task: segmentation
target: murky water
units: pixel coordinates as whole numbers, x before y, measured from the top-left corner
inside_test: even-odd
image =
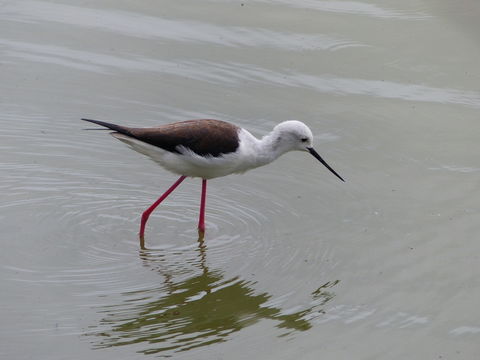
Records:
[[[479,179],[480,46],[478,42],[480,6],[473,0],[452,3],[446,0],[372,1],[255,0],[163,1],[11,1],[0,1],[0,217],[2,248],[0,255],[0,357],[7,359],[135,359],[167,357],[190,359],[319,359],[391,359],[422,358],[475,359],[480,356]],[[317,151],[348,181],[343,184],[308,155],[292,152],[269,166],[242,175],[211,180],[207,202],[207,235],[199,242],[196,229],[201,180],[187,179],[151,217],[147,231],[147,249],[140,250],[137,236],[140,214],[177,178],[105,133],[84,131],[80,117],[92,117],[134,126],[148,126],[191,118],[212,117],[234,122],[261,136],[282,120],[300,119],[314,130]]]

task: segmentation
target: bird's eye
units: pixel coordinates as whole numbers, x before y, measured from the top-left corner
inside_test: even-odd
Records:
[[[303,142],[307,142],[308,140],[308,138],[302,138],[301,141]]]

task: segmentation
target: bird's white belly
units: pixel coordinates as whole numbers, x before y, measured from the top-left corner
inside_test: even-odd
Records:
[[[167,170],[176,174],[192,177],[198,177],[208,179],[224,176],[234,173],[241,173],[257,166],[249,166],[249,163],[241,160],[238,152],[225,154],[225,155],[216,157],[210,156],[202,156],[195,153],[184,147],[179,147],[180,153],[173,153],[122,134],[116,133],[111,133],[114,137],[128,144],[134,150],[147,156]]]

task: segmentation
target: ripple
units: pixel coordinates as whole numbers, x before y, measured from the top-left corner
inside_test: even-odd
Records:
[[[414,84],[405,84],[392,81],[346,78],[342,78],[328,75],[320,76],[296,72],[286,69],[279,71],[268,70],[264,68],[250,64],[234,63],[217,63],[205,61],[183,61],[171,62],[143,58],[127,59],[101,54],[74,50],[63,47],[9,41],[4,39],[0,39],[0,45],[23,49],[27,51],[45,53],[67,59],[75,64],[81,61],[101,66],[101,72],[111,72],[113,68],[134,71],[149,71],[170,74],[218,84],[238,84],[246,80],[276,86],[302,88],[335,95],[356,95],[410,101],[461,105],[476,108],[480,108],[480,93],[475,91],[436,87]],[[9,52],[20,56],[25,52]],[[64,60],[62,64],[68,64]]]
[[[142,344],[140,352],[147,354],[158,353],[167,356],[194,348],[225,341],[233,334],[262,320],[273,321],[284,336],[295,332],[308,330],[311,326],[310,321],[322,315],[322,309],[334,296],[332,289],[339,281],[328,282],[311,292],[309,302],[292,305],[289,299],[297,291],[293,288],[286,294],[276,296],[261,289],[257,281],[227,274],[215,260],[215,246],[205,241],[186,246],[165,246],[161,249],[142,250],[136,254],[130,249],[115,251],[97,246],[90,246],[82,250],[82,259],[87,259],[80,268],[73,266],[67,269],[48,267],[33,270],[10,266],[3,268],[16,274],[14,280],[28,283],[35,286],[68,287],[75,293],[75,287],[79,288],[78,296],[93,300],[80,302],[82,307],[93,308],[101,318],[98,323],[89,325],[86,335],[91,337],[95,348],[105,348],[137,344]],[[61,328],[75,329],[67,324]],[[46,331],[49,329],[38,329],[35,331]]]
[[[230,335],[263,319],[274,321],[286,332],[308,330],[311,325],[303,318],[314,309],[318,309],[331,299],[332,293],[327,294],[320,288],[315,291],[316,305],[282,309],[289,294],[276,298],[267,293],[255,290],[256,282],[244,279],[237,276],[229,278],[220,270],[212,270],[207,264],[211,254],[209,245],[200,243],[196,251],[198,270],[182,274],[173,270],[180,265],[176,258],[190,258],[193,252],[185,251],[180,252],[148,251],[142,252],[141,257],[145,265],[163,276],[164,287],[140,289],[122,294],[124,300],[117,305],[102,307],[103,318],[97,326],[93,327],[90,335],[97,338],[95,347],[104,348],[143,343],[141,352],[146,354],[159,353],[166,355],[227,340]],[[323,288],[331,287],[333,283],[327,284]],[[182,266],[191,262],[185,261]]]
[[[467,334],[479,334],[480,332],[480,327],[476,326],[461,326],[451,330],[449,333],[456,336],[461,336]]]
[[[366,16],[383,19],[421,20],[428,19],[432,17],[431,15],[415,11],[409,11],[394,9],[390,9],[366,2],[358,1],[338,1],[332,0],[328,1],[316,0],[298,0],[294,1],[288,0],[254,0],[254,2],[259,2],[273,4],[281,4],[290,7],[336,13],[353,15]]]
[[[51,21],[65,24],[91,28],[95,28],[128,36],[148,39],[157,38],[178,42],[207,43],[232,47],[265,47],[286,50],[313,50],[317,49],[326,50],[345,43],[345,41],[325,35],[280,32],[261,28],[233,26],[221,26],[184,19],[173,20],[122,11],[105,10],[36,1],[27,1],[19,3],[12,3],[5,6],[3,18],[7,21],[35,22],[44,21]],[[62,60],[53,59],[54,63],[61,64]],[[36,60],[43,60],[37,54]],[[84,65],[77,64],[79,70]],[[349,42],[352,46],[354,42]]]
[[[97,136],[87,136],[80,142],[78,134],[72,135],[71,122],[55,123],[41,114],[22,115],[10,108],[1,119],[6,128],[1,140],[14,145],[7,162],[0,162],[0,186],[5,193],[0,209],[9,215],[10,226],[19,226],[19,242],[10,258],[18,260],[12,264],[8,258],[2,265],[7,281],[29,285],[22,288],[43,289],[50,294],[62,294],[76,305],[54,310],[59,314],[68,314],[61,326],[66,332],[75,329],[75,314],[94,309],[98,322],[92,321],[86,331],[97,348],[142,344],[143,352],[169,354],[223,341],[242,329],[265,320],[275,323],[280,337],[311,328],[312,314],[321,314],[321,310],[334,296],[332,289],[316,290],[321,284],[337,282],[329,277],[330,263],[324,261],[332,256],[327,247],[298,248],[295,239],[304,237],[316,242],[321,235],[313,234],[311,225],[294,230],[286,219],[300,218],[300,210],[291,204],[290,189],[300,188],[305,180],[294,174],[279,177],[274,171],[254,175],[248,183],[242,178],[211,181],[207,203],[207,234],[204,242],[198,242],[196,227],[200,194],[200,181],[188,179],[153,213],[147,228],[147,250],[139,250],[138,231],[140,213],[173,181],[170,175],[151,177],[157,166],[117,142],[101,142]],[[287,279],[308,260],[317,270],[299,282],[285,281],[292,284],[286,290],[269,286],[274,275]],[[272,197],[271,181],[278,184],[280,193]],[[56,156],[60,151],[68,161],[61,162]],[[28,219],[29,227],[22,231],[24,219]],[[336,140],[328,133],[322,140]],[[33,331],[50,331],[46,326]]]
[[[320,92],[341,95],[360,95],[391,99],[398,99],[410,101],[457,104],[476,108],[480,108],[480,93],[475,91],[441,88],[415,84],[406,84],[390,81],[362,79],[341,78],[333,76],[318,76],[289,71],[285,71],[281,73],[252,66],[243,66],[237,65],[237,76],[264,83],[275,85],[306,88]]]
[[[462,173],[472,173],[479,172],[480,168],[476,167],[462,166],[446,165],[442,165],[438,167],[433,167],[429,168],[429,170],[442,171],[446,171]]]
[[[200,192],[198,181],[190,181],[171,195],[175,199],[161,205],[151,218],[147,232],[149,249],[138,251],[138,215],[152,200],[152,194],[158,191],[158,184],[137,185],[130,182],[148,178],[146,168],[135,172],[135,177],[125,176],[120,180],[104,173],[95,173],[90,170],[77,170],[71,173],[69,168],[48,167],[43,164],[6,164],[0,166],[1,170],[9,169],[2,183],[12,196],[2,203],[3,209],[45,209],[36,214],[42,219],[53,218],[70,232],[62,240],[61,246],[74,250],[79,262],[57,260],[56,265],[38,264],[29,260],[37,254],[26,254],[21,265],[4,265],[9,280],[37,287],[66,288],[77,297],[83,298],[80,308],[94,309],[101,318],[99,322],[90,325],[87,332],[97,349],[142,343],[141,352],[171,354],[223,341],[242,329],[264,320],[274,321],[282,336],[311,328],[308,316],[321,313],[322,306],[334,296],[331,291],[324,295],[321,290],[308,289],[305,293],[303,282],[291,287],[287,293],[270,293],[252,271],[276,271],[280,274],[293,271],[309,252],[310,260],[318,256],[310,250],[296,250],[288,237],[283,236],[282,216],[289,202],[281,197],[272,201],[270,189],[233,183],[228,186],[212,182],[207,203],[207,236],[205,242],[196,242],[196,222]],[[62,329],[74,329],[67,320]],[[308,236],[308,232],[299,231],[295,236]],[[303,300],[297,297],[303,292]],[[288,181],[296,179],[284,177]]]

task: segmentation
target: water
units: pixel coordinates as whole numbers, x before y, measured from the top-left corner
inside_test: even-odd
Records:
[[[243,1],[216,0],[204,1],[18,1],[0,1],[0,218],[1,234],[0,357],[8,359],[49,358],[136,359],[166,357],[189,359],[231,358],[302,359],[442,358],[473,359],[480,355],[479,276],[479,141],[478,4],[472,0],[454,4],[447,1]],[[85,132],[81,117],[96,118],[129,125],[146,126],[193,118],[212,117],[235,122],[260,136],[285,119],[300,119],[312,127],[318,152],[348,181],[343,184],[307,154],[290,153],[269,166],[245,174],[210,181],[204,242],[198,240],[196,231],[201,181],[188,179],[152,214],[146,234],[147,249],[140,250],[137,236],[140,213],[177,179],[104,132]]]

